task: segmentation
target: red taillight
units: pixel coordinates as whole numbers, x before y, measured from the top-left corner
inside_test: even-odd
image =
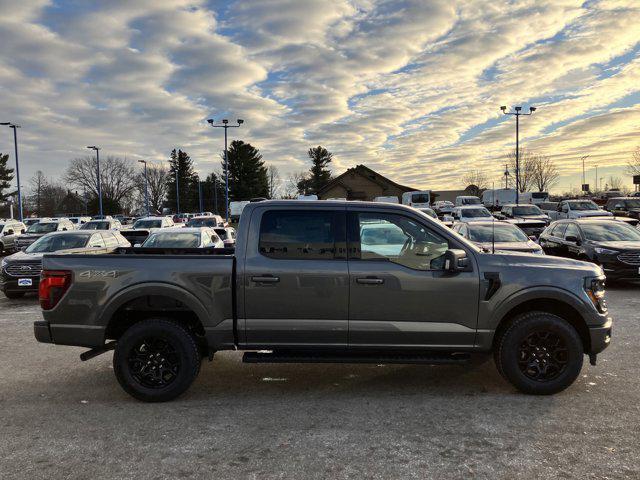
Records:
[[[43,270],[41,274],[39,286],[39,298],[42,310],[49,310],[55,307],[56,305],[70,286],[72,276],[71,271],[47,270]]]

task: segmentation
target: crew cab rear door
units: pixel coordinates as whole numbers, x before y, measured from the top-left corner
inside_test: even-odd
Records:
[[[344,208],[310,208],[279,206],[270,206],[266,208],[256,208],[251,215],[243,269],[240,279],[244,293],[243,306],[245,341],[247,347],[267,348],[324,347],[347,347],[349,281],[348,266],[346,258],[346,217]]]
[[[444,252],[450,248],[461,248],[457,241],[435,228],[429,226],[429,222],[409,213],[368,208],[359,210],[355,207],[348,207],[348,246],[350,279],[349,348],[424,349],[431,347],[470,346],[474,344],[477,326],[479,291],[479,276],[475,264],[472,271],[452,273],[444,270]],[[470,264],[474,263],[472,253],[467,251]]]

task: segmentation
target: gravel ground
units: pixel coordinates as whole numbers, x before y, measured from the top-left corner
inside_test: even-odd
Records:
[[[518,393],[499,377],[491,361],[464,366],[272,365],[242,364],[240,353],[217,354],[213,363],[205,363],[195,384],[182,398],[167,404],[142,404],[122,392],[113,375],[110,352],[85,363],[78,360],[81,349],[38,344],[33,337],[32,322],[41,318],[36,297],[11,301],[0,295],[0,479],[228,478],[232,479],[315,478],[391,479],[460,478],[519,479],[556,478],[602,479],[607,478],[640,478],[640,382],[636,349],[640,341],[638,287],[610,288],[607,298],[615,321],[613,345],[600,356],[597,368],[586,364],[578,381],[565,392],[551,397],[530,397]]]

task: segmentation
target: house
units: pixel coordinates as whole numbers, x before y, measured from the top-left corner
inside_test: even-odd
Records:
[[[330,182],[319,191],[317,195],[320,200],[324,200],[334,198],[345,198],[348,200],[355,200],[372,201],[375,197],[386,196],[396,196],[401,201],[402,193],[417,190],[413,188],[398,184],[383,176],[371,169],[363,165],[357,165],[331,180]]]

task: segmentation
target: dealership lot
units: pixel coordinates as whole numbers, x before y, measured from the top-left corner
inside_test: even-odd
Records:
[[[284,365],[242,365],[240,353],[217,354],[213,363],[205,363],[194,386],[175,402],[143,405],[120,390],[113,375],[110,353],[84,363],[77,358],[82,349],[38,344],[32,335],[32,322],[41,317],[35,296],[10,301],[0,294],[0,377],[3,383],[0,392],[0,469],[3,478],[215,478],[448,478],[639,478],[640,470],[640,381],[637,351],[640,338],[638,286],[609,288],[608,298],[615,325],[613,344],[599,358],[598,367],[585,366],[579,380],[565,392],[551,397],[535,397],[519,394],[499,377],[491,361],[467,366]]]

